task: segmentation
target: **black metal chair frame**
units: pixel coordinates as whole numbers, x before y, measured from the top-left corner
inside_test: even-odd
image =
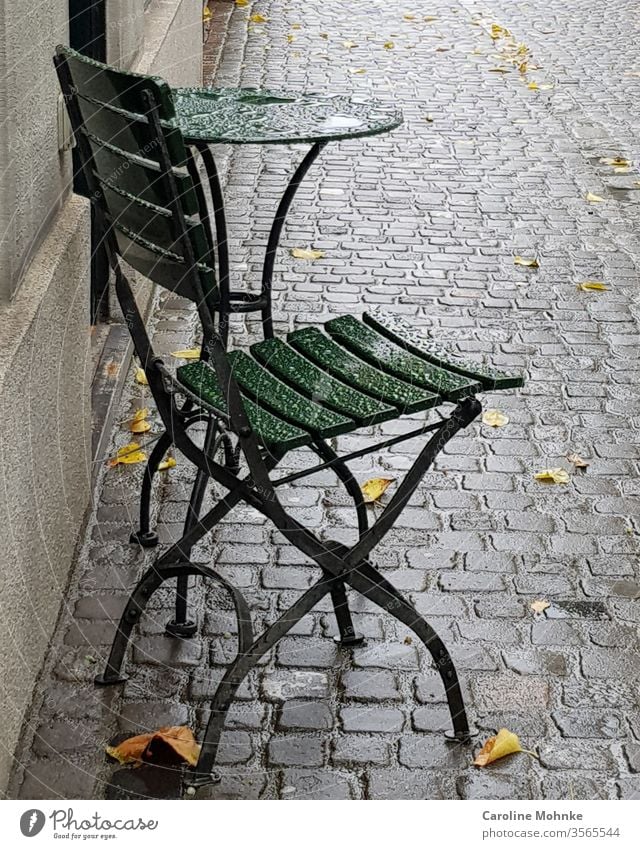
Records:
[[[197,469],[183,537],[158,558],[138,582],[124,609],[104,671],[96,680],[97,685],[115,685],[127,679],[122,669],[131,634],[155,591],[169,579],[178,578],[177,624],[186,623],[186,582],[191,574],[219,582],[230,594],[238,620],[238,652],[215,692],[197,766],[184,772],[183,782],[187,795],[216,780],[214,766],[227,712],[242,681],[269,650],[327,595],[331,595],[342,646],[358,646],[362,641],[353,624],[345,587],[352,588],[412,630],[428,650],[443,683],[453,726],[452,740],[467,744],[471,735],[457,673],[444,643],[417,610],[368,560],[371,551],[391,529],[437,455],[452,438],[478,416],[482,404],[472,395],[461,400],[448,417],[340,458],[324,440],[316,439],[311,446],[322,462],[304,471],[275,478],[270,476],[284,456],[261,447],[250,424],[227,357],[225,341],[214,319],[215,310],[232,312],[229,301],[214,302],[203,289],[178,190],[160,112],[157,85],[150,78],[141,93],[162,176],[172,188],[170,207],[178,226],[176,248],[184,258],[188,281],[197,297],[196,303],[203,331],[203,357],[213,367],[227,403],[227,413],[206,406],[197,397],[189,397],[153,349],[128,278],[122,268],[105,197],[91,169],[92,153],[84,134],[77,94],[63,51],[59,51],[55,62],[115,277],[117,295],[166,433],[149,460],[151,470],[170,440]],[[319,566],[323,574],[294,604],[260,635],[254,635],[249,607],[239,590],[212,568],[191,561],[192,547],[216,526],[242,501],[265,515],[289,542]],[[334,541],[323,541],[288,513],[278,498],[277,487],[329,467],[334,470],[356,505],[359,536],[351,548]],[[368,527],[367,514],[360,489],[346,462],[420,435],[430,436],[379,517]],[[228,491],[213,508],[200,517],[204,492],[210,479]],[[263,280],[263,294],[268,291],[281,222],[271,231],[270,252]],[[208,422],[204,445],[201,449],[189,435],[190,426],[203,420]],[[270,297],[261,303],[266,334],[272,333]],[[200,202],[204,195],[195,168],[190,167]],[[282,199],[284,214],[296,188],[295,177],[288,197]],[[221,443],[226,448],[224,463],[215,459]],[[319,150],[313,147],[304,164],[307,168]],[[241,476],[238,449],[249,473]],[[201,208],[202,221],[209,214]]]

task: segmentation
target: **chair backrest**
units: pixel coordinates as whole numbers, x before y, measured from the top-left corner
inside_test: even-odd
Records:
[[[199,216],[198,198],[191,178],[186,170],[187,154],[182,135],[175,123],[175,112],[169,86],[159,78],[123,72],[92,60],[64,46],[58,46],[54,61],[66,101],[91,199],[101,210],[106,230],[105,237],[108,251],[121,257],[130,265],[152,281],[200,304],[204,297],[210,309],[218,299],[215,273],[210,264],[208,241]]]

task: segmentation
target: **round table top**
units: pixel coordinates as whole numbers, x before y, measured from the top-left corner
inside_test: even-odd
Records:
[[[173,90],[176,118],[187,143],[270,144],[309,143],[371,136],[392,130],[402,123],[403,117],[400,111],[376,101],[338,95],[328,96],[252,89],[212,88],[179,88]]]

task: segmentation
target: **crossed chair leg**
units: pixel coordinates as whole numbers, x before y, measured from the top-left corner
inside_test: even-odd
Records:
[[[411,497],[436,456],[453,436],[477,417],[482,405],[473,397],[460,402],[450,417],[444,420],[424,447],[379,518],[369,528],[360,491],[348,468],[326,444],[318,441],[313,447],[320,457],[330,462],[355,501],[358,514],[359,539],[351,548],[334,541],[322,541],[287,513],[273,493],[261,493],[250,475],[242,479],[215,463],[203,461],[204,454],[178,435],[178,445],[198,467],[198,477],[214,477],[230,491],[204,516],[187,521],[182,539],[170,547],[143,576],[130,596],[118,627],[104,673],[95,679],[97,685],[111,685],[127,680],[122,671],[125,654],[134,625],[138,622],[151,597],[161,584],[174,577],[185,583],[192,574],[218,581],[231,595],[238,621],[238,654],[227,669],[214,695],[197,765],[184,773],[183,786],[187,795],[193,795],[198,788],[217,781],[214,765],[228,710],[240,685],[265,654],[328,594],[332,597],[342,644],[358,645],[363,641],[354,631],[346,593],[348,585],[412,630],[429,651],[443,683],[453,728],[449,738],[461,743],[469,742],[472,736],[455,667],[444,644],[430,625],[401,594],[368,560],[368,555],[391,528]],[[249,608],[241,593],[222,576],[209,567],[191,562],[189,558],[193,546],[219,523],[242,500],[265,514],[291,544],[314,561],[322,569],[322,577],[258,637],[254,638]],[[264,460],[269,474],[282,458],[282,454]]]

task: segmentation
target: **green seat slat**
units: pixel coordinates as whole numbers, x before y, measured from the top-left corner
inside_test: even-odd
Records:
[[[266,407],[277,415],[301,428],[326,438],[354,431],[355,422],[338,413],[328,410],[297,392],[272,375],[256,361],[241,351],[236,351],[229,354],[229,360],[232,366],[233,373],[244,394],[248,394],[257,405]]]
[[[289,450],[308,444],[310,440],[309,434],[297,427],[273,415],[248,399],[243,399],[248,418],[260,442],[268,448],[276,450]],[[227,406],[219,387],[216,373],[207,363],[196,361],[179,367],[176,372],[178,381],[197,397],[216,410],[227,412]]]
[[[303,394],[319,401],[325,406],[345,415],[354,420],[359,427],[372,425],[393,419],[397,414],[396,409],[369,396],[333,377],[279,339],[269,339],[252,345],[251,352],[256,359],[272,372]]]
[[[325,326],[330,335],[338,342],[375,366],[404,380],[412,385],[418,385],[438,393],[446,400],[454,401],[475,393],[481,389],[480,384],[464,376],[437,366],[409,352],[378,333],[351,315],[346,315],[328,321]]]
[[[400,413],[410,413],[428,409],[440,403],[442,398],[420,387],[412,386],[375,368],[352,354],[316,328],[306,328],[289,334],[288,339],[291,345],[328,372],[376,398],[393,405]]]
[[[414,327],[401,317],[376,309],[364,314],[363,319],[365,323],[407,351],[445,368],[476,380],[486,390],[500,390],[524,386],[524,378],[519,375],[509,374],[463,358],[447,350],[440,344],[431,340],[421,329]]]

